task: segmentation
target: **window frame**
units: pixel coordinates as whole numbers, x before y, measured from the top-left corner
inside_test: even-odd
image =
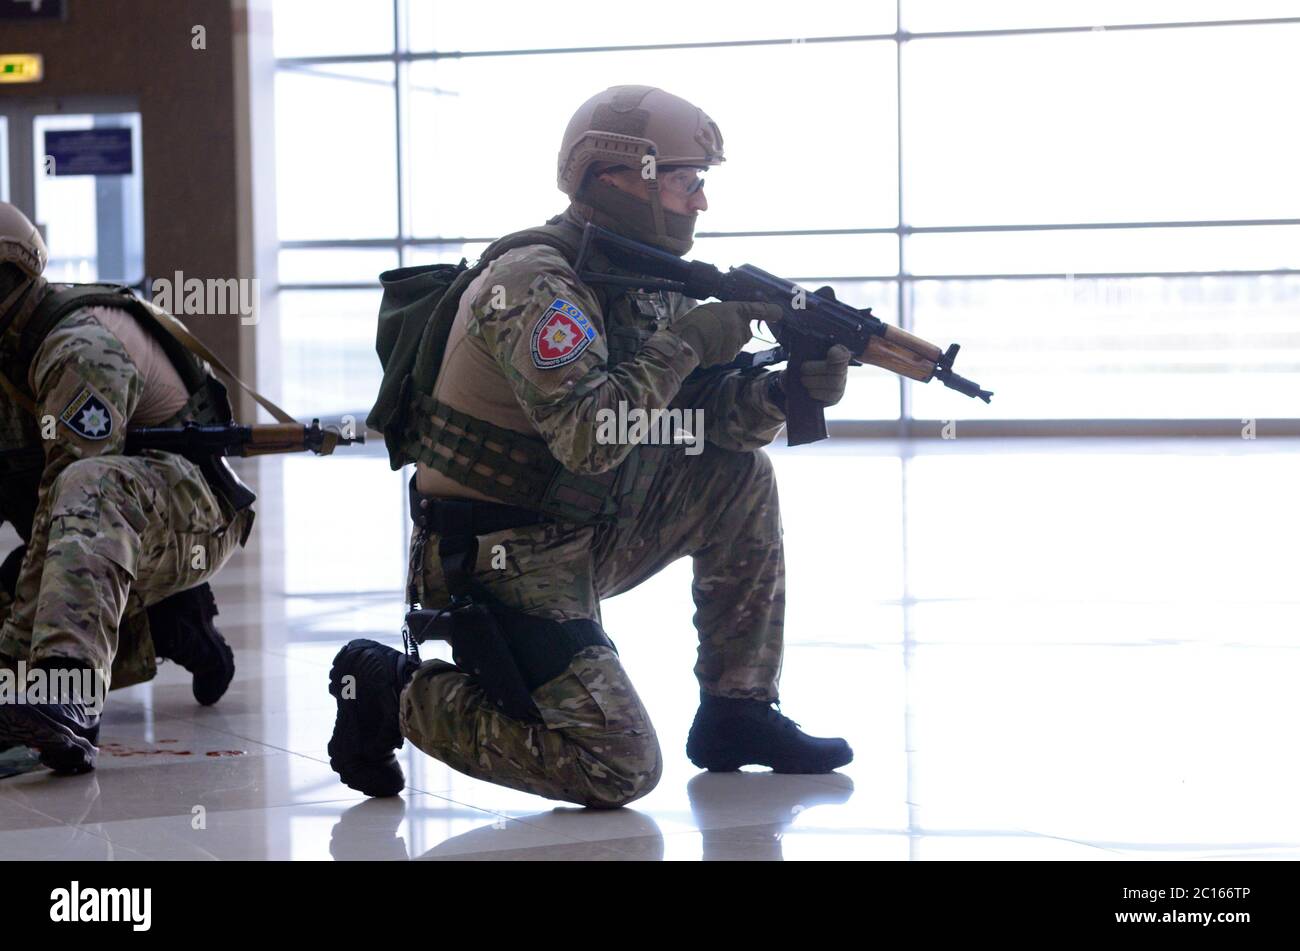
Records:
[[[564,49],[452,50],[410,50],[406,34],[406,0],[393,0],[394,46],[388,53],[275,58],[275,71],[333,64],[392,63],[394,73],[397,234],[391,238],[278,240],[277,250],[307,250],[381,248],[394,251],[403,267],[418,250],[490,242],[496,235],[435,236],[410,234],[407,75],[410,63],[448,58],[723,47],[739,44],[755,46],[800,43],[889,43],[895,46],[897,112],[898,216],[893,227],[814,229],[767,231],[702,231],[697,237],[779,237],[892,234],[898,242],[898,268],[894,275],[791,275],[792,280],[845,280],[893,283],[898,312],[888,316],[904,330],[913,329],[911,290],[917,281],[945,281],[1079,279],[1112,279],[1279,276],[1300,274],[1300,268],[1245,270],[1198,270],[1053,273],[941,274],[907,272],[908,239],[911,235],[1135,228],[1204,228],[1273,225],[1295,228],[1300,238],[1300,218],[1156,221],[1056,222],[1009,224],[910,226],[905,205],[903,61],[907,44],[958,38],[1019,36],[1108,31],[1174,30],[1300,24],[1300,17],[1130,23],[1118,24],[911,32],[903,28],[903,0],[897,0],[893,33],[696,43],[596,46]],[[1091,419],[1036,420],[995,418],[962,421],[963,435],[1192,435],[1238,432],[1240,425],[1236,419]],[[836,420],[829,425],[833,435],[905,437],[939,436],[946,421],[914,417],[909,381],[899,377],[899,416],[890,420]],[[279,282],[274,291],[375,289],[377,282]],[[1269,433],[1300,435],[1300,417],[1267,421]],[[982,381],[996,389],[996,381]]]

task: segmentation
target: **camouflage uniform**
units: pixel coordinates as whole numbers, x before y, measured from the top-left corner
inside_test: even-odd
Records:
[[[681,556],[692,556],[699,651],[695,670],[703,690],[719,696],[775,700],[781,664],[784,588],[782,533],[774,470],[762,449],[784,426],[784,412],[770,397],[771,374],[724,372],[682,385],[699,358],[670,328],[672,318],[690,308],[678,294],[632,292],[602,303],[557,251],[538,245],[506,253],[465,294],[457,320],[466,322],[460,350],[450,346],[438,383],[441,399],[458,405],[451,358],[496,368],[496,379],[480,378],[485,401],[512,393],[529,424],[566,468],[576,472],[600,473],[622,463],[635,447],[597,443],[595,411],[625,402],[629,408],[700,407],[704,412],[706,446],[695,456],[678,446],[637,446],[635,452],[656,454],[648,481],[635,495],[638,504],[615,524],[551,523],[481,536],[475,580],[510,607],[557,620],[600,617],[600,599],[629,590]],[[565,672],[532,693],[545,724],[518,722],[496,711],[469,676],[436,660],[422,666],[402,694],[402,733],[421,750],[472,776],[557,799],[602,806],[621,805],[649,792],[660,778],[661,756],[653,726],[616,654],[605,647],[581,649]],[[575,361],[553,369],[538,369],[531,350],[534,329],[557,298],[578,306],[595,325],[596,336]],[[432,542],[414,579],[424,605],[441,606],[449,600]],[[493,568],[494,546],[504,547],[506,568]]]
[[[139,456],[123,456],[126,426],[142,396],[142,377],[120,341],[84,309],[63,320],[41,345],[30,374],[39,420],[54,419],[54,437],[44,441],[45,457],[34,523],[13,602],[0,633],[0,655],[31,662],[52,656],[81,660],[104,672],[105,687],[125,685],[152,677],[157,667],[141,608],[203,582],[216,573],[242,539],[251,512],[234,513],[212,490],[193,462],[171,453],[152,452]],[[75,404],[89,407],[96,415],[75,429],[62,416]],[[15,424],[15,408],[5,398],[6,441],[32,432]]]

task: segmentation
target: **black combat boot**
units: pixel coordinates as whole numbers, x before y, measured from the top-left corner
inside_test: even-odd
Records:
[[[419,666],[418,662],[399,651],[370,640],[358,639],[347,644],[335,657],[329,679],[329,692],[337,700],[337,714],[333,735],[327,747],[330,765],[345,785],[372,797],[396,796],[405,787],[404,775],[395,755],[404,743],[399,724],[401,692]]]
[[[78,774],[95,769],[101,717],[96,706],[77,689],[71,696],[53,696],[54,684],[49,684],[44,695],[25,688],[21,696],[0,704],[0,750],[25,745],[38,750],[41,763],[60,774]],[[82,662],[59,658],[48,658],[32,664],[32,670],[44,670],[48,675],[56,671],[90,671],[90,667]]]
[[[828,773],[852,761],[852,751],[844,739],[810,737],[798,729],[798,725],[780,713],[773,701],[725,698],[702,693],[700,706],[688,736],[686,755],[695,766],[712,771],[729,772],[746,765],[767,766],[779,773]]]
[[[205,706],[215,704],[224,694],[232,681],[235,670],[233,651],[212,622],[218,611],[210,585],[204,584],[175,594],[147,608],[150,629],[157,655],[177,663],[193,675],[192,690],[197,702]]]

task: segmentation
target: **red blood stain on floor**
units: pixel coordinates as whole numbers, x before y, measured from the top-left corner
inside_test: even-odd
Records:
[[[191,756],[195,754],[191,750],[177,749],[133,748],[120,743],[110,742],[101,744],[101,749],[109,755],[117,757],[142,756]],[[246,750],[213,750],[203,754],[209,757],[219,757],[248,755]],[[175,743],[179,741],[172,739],[157,740],[158,743]]]
[[[118,757],[137,756],[154,756],[158,755],[187,756],[193,755],[192,751],[175,749],[151,749],[131,748],[119,743],[103,743],[100,748],[109,755]]]

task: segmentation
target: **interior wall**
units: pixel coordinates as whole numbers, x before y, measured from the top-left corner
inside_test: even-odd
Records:
[[[0,21],[0,53],[42,53],[46,75],[39,84],[0,85],[0,97],[7,99],[124,95],[138,100],[143,133],[142,139],[145,269],[150,278],[169,277],[182,270],[187,278],[220,279],[252,276],[241,272],[239,253],[239,194],[237,185],[236,116],[231,0],[69,0],[66,21]],[[250,354],[240,337],[250,335],[256,325],[242,325],[238,316],[186,316],[186,324],[242,377]],[[205,49],[195,49],[195,27],[203,27]]]

